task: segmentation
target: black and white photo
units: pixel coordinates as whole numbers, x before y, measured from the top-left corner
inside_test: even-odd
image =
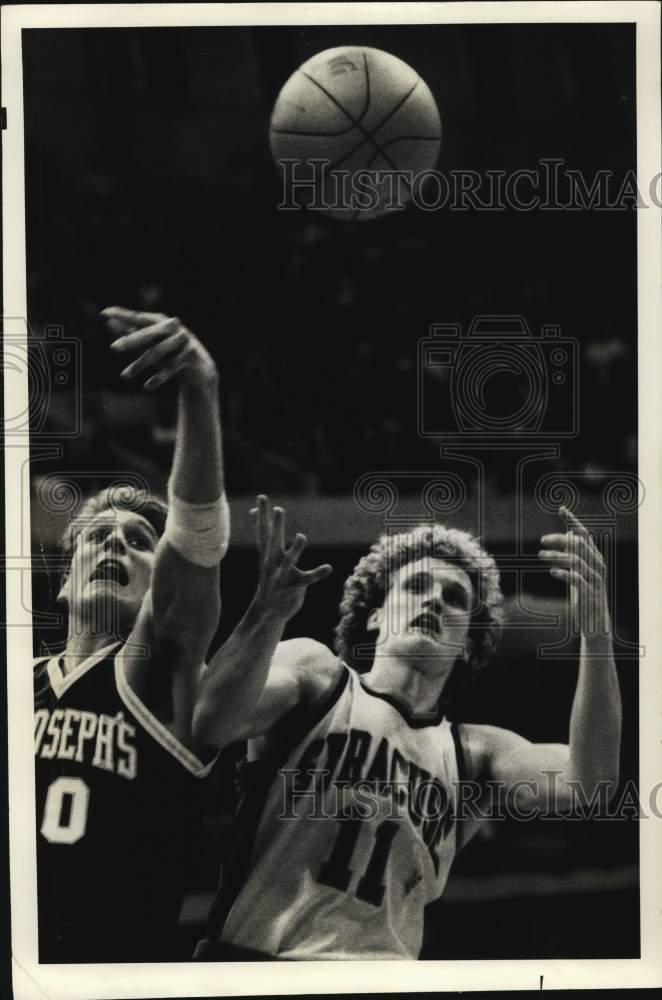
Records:
[[[654,3],[38,5],[3,7],[4,411],[12,954],[15,997],[122,997],[659,985],[661,772],[659,651],[660,323],[660,7]]]

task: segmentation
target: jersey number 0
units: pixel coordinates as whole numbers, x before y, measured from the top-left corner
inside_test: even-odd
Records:
[[[74,844],[84,836],[87,822],[89,799],[89,787],[82,779],[73,777],[58,777],[49,786],[46,797],[40,833],[51,843],[66,844]]]

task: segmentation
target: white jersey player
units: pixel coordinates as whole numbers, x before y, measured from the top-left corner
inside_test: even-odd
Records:
[[[245,687],[265,685],[255,711],[249,715],[237,697],[234,737],[249,737],[249,753],[238,774],[241,793],[234,844],[197,958],[364,959],[417,958],[422,944],[424,908],[442,894],[454,856],[489,812],[490,796],[498,783],[506,791],[522,785],[529,802],[560,809],[567,807],[573,778],[581,783],[585,794],[614,790],[618,777],[620,698],[612,653],[602,560],[583,526],[567,512],[569,531],[543,537],[541,554],[556,578],[569,580],[583,633],[579,680],[572,711],[569,744],[534,744],[509,731],[490,726],[450,723],[443,714],[450,696],[491,656],[502,619],[502,600],[495,562],[468,533],[425,524],[406,534],[382,537],[359,563],[346,585],[336,637],[339,656],[310,639],[279,642],[285,625],[302,603],[306,580],[300,570],[286,571],[281,511],[271,516],[264,501],[258,513],[263,570],[255,603],[230,642],[217,653],[203,678],[194,724],[200,743],[227,741],[227,704],[222,736],[215,721],[215,704],[225,704],[237,676]],[[362,674],[354,668],[371,636],[374,644],[371,669]],[[467,781],[474,807],[467,816],[460,807]],[[300,550],[306,540],[298,535],[290,551]],[[277,573],[269,570],[275,552],[280,560]]]

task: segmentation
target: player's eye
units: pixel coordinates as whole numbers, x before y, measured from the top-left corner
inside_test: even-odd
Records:
[[[451,605],[459,608],[466,609],[468,605],[468,597],[464,589],[459,586],[452,586],[445,589],[444,594],[445,602]]]
[[[98,543],[104,539],[108,533],[108,528],[96,528],[91,530],[88,533],[86,537],[87,541],[94,543]]]
[[[150,551],[153,547],[151,540],[145,536],[137,535],[129,539],[129,545],[133,548],[144,551]]]
[[[427,578],[426,574],[416,574],[408,579],[406,585],[406,589],[413,593],[422,593],[425,589],[427,585]]]

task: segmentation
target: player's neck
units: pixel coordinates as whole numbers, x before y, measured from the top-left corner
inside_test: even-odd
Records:
[[[416,661],[394,656],[378,656],[371,669],[363,678],[365,684],[377,693],[394,695],[409,708],[413,715],[423,715],[436,709],[445,684],[452,668],[452,663],[447,670],[429,672],[429,660],[418,667]]]
[[[93,635],[77,634],[70,631],[65,648],[59,658],[65,675],[76,669],[84,660],[119,640],[116,633],[100,633]]]

